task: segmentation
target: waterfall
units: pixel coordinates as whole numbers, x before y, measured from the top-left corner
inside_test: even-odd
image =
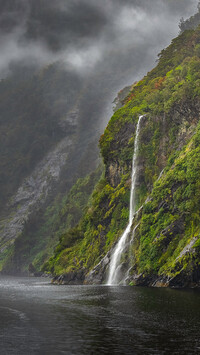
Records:
[[[141,119],[142,121],[143,116],[139,116],[138,122],[137,124],[135,140],[134,145],[134,151],[132,163],[132,167],[131,188],[130,198],[129,217],[129,222],[125,230],[114,249],[111,258],[109,267],[109,271],[107,285],[116,285],[122,280],[119,280],[119,269],[121,265],[120,263],[121,259],[121,256],[126,246],[127,239],[131,230],[132,221],[135,211],[135,192],[137,172],[137,161],[139,142],[139,138]]]

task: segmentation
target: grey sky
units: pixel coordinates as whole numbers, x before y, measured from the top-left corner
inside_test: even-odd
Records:
[[[43,66],[56,61],[61,61],[69,74],[69,82],[73,82],[73,77],[81,76],[81,81],[86,90],[82,99],[81,114],[85,117],[93,116],[93,122],[97,122],[96,116],[99,116],[102,130],[112,113],[112,102],[119,90],[141,78],[154,66],[158,53],[169,44],[179,31],[178,24],[181,17],[187,18],[196,12],[198,0],[0,0],[0,78],[5,77],[14,68],[16,63],[20,63],[23,72],[24,64],[29,65]]]
[[[195,12],[197,1],[191,0],[92,0],[0,0],[0,47],[1,51],[0,62],[0,71],[5,72],[10,62],[21,60],[34,61],[41,64],[58,60],[65,62],[66,66],[71,67],[81,72],[93,69],[97,63],[101,65],[106,60],[109,66],[109,57],[112,63],[112,56],[119,57],[127,51],[127,55],[133,58],[134,66],[138,66],[137,71],[139,70],[141,59],[139,54],[142,47],[146,56],[150,56],[150,62],[157,51],[168,44],[171,38],[177,34],[179,20],[182,16],[186,17]],[[143,64],[146,68],[146,58]]]

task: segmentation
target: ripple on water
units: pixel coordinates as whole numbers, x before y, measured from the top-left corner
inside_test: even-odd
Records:
[[[200,293],[195,291],[182,291],[162,289],[154,289],[127,287],[89,286],[53,286],[46,279],[12,278],[4,279],[0,278],[0,335],[1,353],[7,355],[52,354],[73,354],[77,355],[100,354],[179,354],[185,355],[198,353],[200,348],[199,330],[200,326],[200,310],[199,305]]]

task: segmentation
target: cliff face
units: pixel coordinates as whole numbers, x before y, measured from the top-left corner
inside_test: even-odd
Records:
[[[130,246],[122,257],[122,263],[125,269],[129,268],[129,276],[127,282],[132,284],[162,286],[199,286],[199,234],[200,205],[199,186],[199,154],[200,132],[199,128],[200,108],[200,60],[199,56],[200,28],[194,30],[188,30],[175,39],[167,49],[161,52],[158,65],[139,82],[133,86],[128,96],[124,99],[122,108],[115,112],[100,140],[100,146],[105,166],[105,175],[96,186],[86,213],[76,228],[63,237],[53,257],[44,265],[43,270],[49,271],[55,274],[59,282],[95,282],[100,283],[105,282],[111,253],[113,247],[122,233],[128,221],[129,198],[131,181],[130,177],[136,125],[139,115],[144,115],[141,127],[138,158],[138,169],[136,185],[136,202],[138,211],[133,220],[134,237]],[[73,240],[73,235],[77,235],[75,241],[66,245],[68,240]]]
[[[193,136],[181,150],[167,166],[162,176],[154,185],[149,201],[144,204],[139,222],[139,226],[136,231],[133,247],[132,270],[130,273],[130,280],[135,284],[143,285],[188,287],[199,286],[199,183],[199,123]]]
[[[83,85],[75,73],[70,73],[57,62],[42,69],[30,69],[19,75],[18,69],[11,74],[9,78],[0,81],[0,109],[1,113],[0,148],[1,153],[0,174],[1,197],[0,204],[0,270],[6,273],[19,274],[28,274],[29,264],[33,264],[35,270],[39,271],[39,267],[53,252],[53,248],[59,240],[60,230],[70,228],[78,221],[96,180],[99,172],[90,181],[91,185],[83,201],[75,207],[72,202],[70,216],[66,221],[62,221],[67,209],[65,205],[72,187],[79,178],[86,178],[96,167],[98,163],[98,149],[95,137],[100,126],[101,110],[93,114],[96,125],[91,126],[88,117],[88,112],[83,107],[93,91],[90,80]],[[83,124],[86,128],[86,134],[81,133]],[[106,95],[98,101],[104,100]]]
[[[185,144],[191,139],[198,121],[199,69],[199,30],[184,32],[168,49],[161,52],[157,67],[146,76],[143,80],[121,90],[115,102],[115,113],[99,143],[105,165],[105,173],[97,185],[91,198],[91,193],[101,173],[101,169],[96,169],[99,162],[98,139],[107,120],[109,108],[108,103],[119,84],[126,81],[133,75],[132,69],[136,64],[144,70],[145,65],[151,66],[152,55],[147,48],[157,45],[152,37],[148,42],[142,41],[137,52],[131,33],[136,29],[117,25],[119,8],[106,28],[108,35],[115,38],[113,48],[107,50],[107,38],[105,34],[105,47],[101,46],[97,64],[93,66],[93,60],[86,62],[83,49],[83,67],[76,60],[77,69],[73,69],[74,65],[66,65],[72,49],[70,44],[74,43],[73,52],[79,51],[79,36],[83,35],[75,27],[74,37],[68,36],[71,26],[68,22],[61,31],[60,11],[50,5],[51,10],[42,7],[39,12],[34,9],[22,32],[17,29],[22,15],[21,8],[16,20],[6,23],[6,18],[14,16],[9,5],[3,22],[6,26],[5,35],[5,43],[10,42],[7,33],[17,30],[20,48],[26,55],[5,63],[9,70],[6,78],[0,81],[0,186],[1,190],[0,211],[0,271],[14,274],[18,273],[39,272],[42,264],[44,269],[57,275],[68,274],[74,280],[80,277],[75,275],[81,271],[81,281],[103,258],[105,271],[110,252],[126,226],[129,212],[130,178],[136,126],[139,115],[145,115],[140,136],[140,146],[136,195],[138,208],[144,203],[151,192],[160,173],[168,164],[168,160],[177,149],[182,150]],[[39,45],[39,53],[50,48],[54,51],[50,56],[45,54],[42,62],[27,57],[27,52],[23,44],[31,45],[32,41]],[[42,68],[45,58],[63,58],[64,63],[53,63]],[[90,23],[84,46],[90,49],[90,35],[99,36],[95,31],[92,35]],[[192,29],[198,21],[199,14],[192,19]],[[33,18],[37,20],[40,30],[35,32],[35,24]],[[96,26],[94,12],[88,15]],[[76,21],[77,12],[75,8],[69,9],[74,13]],[[61,50],[62,36],[66,45]],[[106,272],[101,272],[103,281]],[[140,9],[146,11],[146,4]],[[56,21],[49,21],[52,15]],[[107,22],[107,14],[102,14]],[[103,21],[100,27],[105,30]],[[188,29],[188,22],[183,25]],[[170,37],[165,33],[165,40]],[[86,49],[86,56],[91,52]],[[53,257],[45,264],[51,255]],[[148,56],[144,55],[144,48]]]

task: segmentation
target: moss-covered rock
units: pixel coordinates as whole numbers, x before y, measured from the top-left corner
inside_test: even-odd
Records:
[[[105,175],[97,185],[94,191],[87,210],[75,230],[68,231],[74,241],[69,245],[59,244],[53,257],[44,265],[43,270],[59,275],[84,270],[85,274],[89,273],[89,280],[99,280],[104,281],[106,276],[107,263],[100,261],[109,259],[109,251],[114,246],[124,229],[128,220],[131,177],[131,168],[136,126],[139,115],[145,114],[141,129],[138,159],[138,172],[136,184],[136,203],[138,208],[143,205],[137,217],[133,221],[133,228],[137,225],[134,239],[128,254],[128,261],[131,268],[129,279],[130,284],[162,286],[188,286],[199,285],[199,264],[200,232],[199,228],[200,212],[200,179],[199,175],[200,167],[200,131],[199,127],[200,109],[200,59],[197,51],[200,40],[200,26],[195,30],[187,30],[175,39],[169,47],[161,52],[157,66],[140,81],[133,86],[130,92],[123,102],[124,106],[115,112],[100,140],[100,146],[105,166]]]

